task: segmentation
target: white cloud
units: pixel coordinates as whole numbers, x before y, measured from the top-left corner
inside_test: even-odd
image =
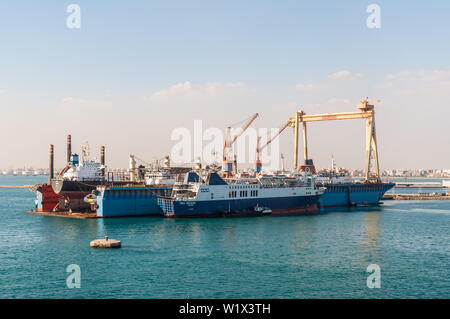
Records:
[[[151,98],[166,98],[172,95],[179,95],[188,93],[192,88],[192,83],[188,81],[185,82],[176,84],[170,87],[169,89],[158,91],[152,94]]]
[[[414,96],[422,98],[431,99],[449,97],[450,93],[450,70],[407,70],[387,75],[382,82],[375,86],[377,89],[386,89],[391,90],[394,94],[405,97],[412,97]]]
[[[335,80],[338,79],[347,79],[345,80],[357,79],[362,77],[362,74],[360,73],[354,73],[350,71],[346,70],[342,70],[344,71],[339,71],[329,75],[328,78]]]
[[[77,98],[73,97],[63,97],[60,102],[60,106],[64,109],[70,110],[84,108],[102,108],[107,107],[112,105],[110,101],[94,99]]]
[[[156,100],[160,101],[178,97],[189,98],[210,97],[214,97],[220,94],[224,94],[231,90],[238,89],[245,89],[245,85],[241,82],[232,83],[226,82],[209,82],[205,84],[194,84],[188,80],[184,82],[175,84],[166,89],[154,92],[151,96],[142,98],[145,100]]]

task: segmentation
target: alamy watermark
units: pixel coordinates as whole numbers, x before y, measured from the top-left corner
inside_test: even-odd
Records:
[[[381,288],[381,270],[378,264],[371,264],[367,267],[366,272],[371,273],[367,278],[366,285],[367,283],[367,287],[372,289],[375,288]]]
[[[366,20],[366,26],[370,29],[381,29],[381,7],[377,4],[369,4],[366,9],[366,12],[369,14]],[[69,15],[66,20],[67,28],[72,29],[81,29],[81,7],[77,4],[71,4],[67,6],[66,12],[70,14]]]
[[[67,28],[72,29],[80,29],[81,27],[81,9],[79,5],[77,4],[70,4],[69,6],[68,4],[66,11],[69,15],[67,18],[66,22]]]
[[[366,12],[371,14],[367,17],[366,22],[366,24],[369,29],[380,29],[381,27],[381,9],[379,5],[377,4],[371,4],[367,6]]]
[[[68,288],[81,288],[81,270],[79,265],[75,264],[71,264],[67,266],[66,271],[66,272],[71,274],[66,278],[66,284]]]
[[[171,149],[170,156],[172,161],[179,164],[191,163],[199,159],[204,163],[215,163],[222,164],[225,136],[226,134],[220,128],[208,128],[204,129],[202,120],[195,120],[193,130],[185,127],[175,128],[171,134],[171,140],[176,142]],[[278,138],[273,140],[268,147],[263,147],[268,142],[269,138],[274,136],[279,132],[279,128],[249,128],[243,132],[241,128],[231,128],[230,133],[231,139],[236,136],[239,136],[232,145],[233,151],[232,160],[236,154],[237,163],[242,164],[253,164],[256,154],[257,140],[260,135],[260,149],[262,148],[260,155],[261,161],[265,169],[272,170],[277,170],[280,166],[280,157],[279,142]]]

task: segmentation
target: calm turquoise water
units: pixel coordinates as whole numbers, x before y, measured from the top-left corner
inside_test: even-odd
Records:
[[[389,201],[381,208],[330,210],[315,216],[218,219],[184,219],[134,218],[81,220],[30,215],[23,213],[34,206],[34,194],[25,189],[0,189],[0,298],[450,298],[450,201],[399,202]],[[91,249],[88,242],[105,235],[122,240],[123,248],[116,250]],[[69,289],[66,285],[66,266],[77,263],[81,268],[81,289]],[[381,289],[368,289],[366,267],[373,263],[381,266]],[[45,177],[18,177],[0,177],[0,184],[29,184],[45,181]]]

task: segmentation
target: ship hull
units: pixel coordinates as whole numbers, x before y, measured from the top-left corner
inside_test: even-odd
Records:
[[[95,190],[97,186],[101,185],[103,183],[100,181],[82,181],[84,182],[66,180],[54,179],[52,182],[52,187],[55,193],[59,194],[70,199],[82,199],[88,194]]]
[[[162,196],[166,196],[170,195],[171,187],[153,187],[147,186],[145,187],[103,187],[100,191],[96,191],[97,213],[97,217],[121,217],[144,216],[163,216],[162,211],[157,202],[158,195]]]
[[[64,201],[59,206],[61,210],[86,211],[91,211],[91,205],[84,201],[84,197],[94,191],[97,187],[103,183],[100,181],[83,181],[83,182],[67,180],[53,179],[52,182],[52,187],[55,193],[63,197]]]
[[[319,200],[319,207],[337,207],[352,206],[375,205],[379,204],[384,194],[396,184],[390,183],[372,183],[364,184],[351,183],[347,184],[325,184],[326,190]]]
[[[313,214],[318,211],[317,203],[320,195],[313,195],[309,196],[303,196],[256,198],[229,200],[214,200],[210,201],[204,200],[175,200],[171,198],[159,197],[158,202],[162,209],[166,217],[191,217],[248,216],[262,216],[266,215],[279,216]],[[263,207],[268,207],[273,211],[269,214],[263,214],[254,211],[256,206]]]
[[[52,211],[58,208],[60,204],[60,200],[64,198],[60,195],[54,192],[52,186],[48,184],[37,185],[35,190],[36,196],[36,211],[40,212],[47,211]]]

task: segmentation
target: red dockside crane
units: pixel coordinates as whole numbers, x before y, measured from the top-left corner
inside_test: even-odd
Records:
[[[231,128],[230,126],[226,128],[226,136],[224,141],[223,156],[223,164],[222,169],[223,173],[223,177],[229,177],[232,175],[233,163],[233,157],[232,146],[234,143],[245,131],[259,115],[258,113],[253,115],[241,129],[239,133],[232,138],[230,136],[230,132]]]

